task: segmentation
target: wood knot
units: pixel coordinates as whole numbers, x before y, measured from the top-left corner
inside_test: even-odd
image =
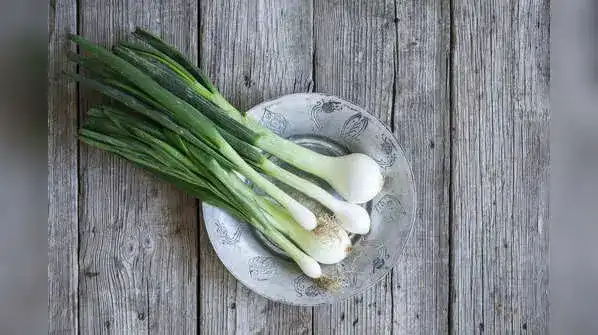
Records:
[[[131,240],[126,241],[122,247],[121,252],[121,257],[125,262],[129,262],[134,259],[137,255],[139,251],[139,243],[138,241],[134,239],[129,239]]]
[[[142,247],[147,250],[151,252],[154,248],[154,240],[151,236],[147,235],[142,239]]]
[[[99,275],[99,272],[95,271],[91,271],[90,269],[85,269],[84,272],[84,276],[90,278],[91,278],[95,277]]]

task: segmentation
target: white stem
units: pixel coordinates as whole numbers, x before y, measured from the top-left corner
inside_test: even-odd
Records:
[[[363,235],[369,232],[371,224],[371,219],[366,209],[358,205],[334,199],[335,203],[330,205],[330,207],[341,226],[348,232]]]
[[[261,168],[268,174],[276,178],[286,184],[294,188],[320,203],[325,207],[331,210],[343,228],[349,232],[359,234],[365,234],[369,232],[370,226],[370,219],[369,215],[365,209],[358,205],[337,199],[323,189],[311,182],[297,176],[267,160],[262,164]]]
[[[304,274],[311,278],[317,278],[321,277],[322,273],[321,267],[320,266],[317,261],[310,257],[301,257],[297,259],[295,259],[295,261],[298,265]]]
[[[334,264],[343,260],[349,253],[351,249],[351,241],[346,231],[333,223],[324,221],[319,224],[317,228],[311,231],[307,231],[303,229],[279,206],[264,197],[258,200],[264,208],[264,212],[270,224],[276,229],[290,238],[295,244],[318,262],[324,264]]]
[[[323,155],[275,135],[265,134],[256,141],[255,145],[301,170],[322,178],[346,200],[351,203],[360,204],[372,200],[382,189],[384,180],[380,166],[371,158],[365,154],[357,153],[336,157]]]
[[[298,223],[307,230],[311,230],[315,228],[317,224],[315,215],[311,211],[291,197],[275,185],[258,173],[242,159],[232,147],[225,142],[224,141],[225,146],[222,150],[231,161],[236,164],[239,171],[242,174],[253,183],[264,191],[289,211],[289,212]]]
[[[293,199],[293,200],[288,202],[285,207],[289,212],[289,213],[296,221],[298,223],[306,230],[310,231],[316,228],[317,222],[315,215],[308,209]]]
[[[311,278],[317,278],[322,275],[322,271],[318,262],[313,258],[306,254],[291,242],[274,227],[266,227],[258,226],[262,232],[274,243],[279,247],[298,265],[302,272]]]

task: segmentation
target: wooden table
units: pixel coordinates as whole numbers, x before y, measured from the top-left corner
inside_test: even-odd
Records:
[[[336,0],[158,0],[50,0],[49,137],[49,325],[51,334],[91,333],[164,334],[393,334],[546,333],[548,328],[547,267],[549,82],[549,0],[482,1],[478,0],[429,1],[409,0],[340,1]],[[270,302],[239,284],[217,260],[202,225],[199,202],[170,186],[157,181],[122,160],[78,143],[75,135],[89,105],[98,101],[98,96],[65,79],[60,72],[75,69],[66,62],[65,54],[74,47],[65,40],[69,31],[109,45],[125,36],[137,25],[155,31],[199,63],[233,103],[244,110],[266,99],[294,92],[328,92],[361,105],[391,127],[413,167],[418,191],[417,222],[404,255],[386,278],[363,295],[331,306],[303,309]]]

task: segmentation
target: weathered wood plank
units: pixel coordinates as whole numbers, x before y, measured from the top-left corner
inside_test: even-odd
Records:
[[[458,333],[523,333],[544,334],[548,332],[547,309],[547,251],[548,187],[547,183],[549,155],[548,134],[549,43],[548,39],[549,5],[548,0],[488,2],[470,0],[454,2],[454,24],[453,89],[454,95],[453,124],[455,128],[452,149],[453,179],[452,219],[454,288],[455,296],[452,302],[453,332]]]
[[[199,257],[200,261],[200,270],[199,277],[200,283],[199,302],[200,323],[199,330],[200,334],[235,334],[236,315],[237,301],[236,303],[237,281],[228,271],[219,260],[212,247],[203,222],[201,222],[200,233]]]
[[[394,270],[393,283],[393,328],[395,334],[446,334],[448,329],[449,283],[449,199],[450,171],[450,98],[448,89],[449,81],[450,17],[449,1],[397,1],[397,24],[396,91],[394,118],[394,131],[406,152],[407,158],[412,164],[418,196],[418,210],[413,233],[405,249],[405,255]]]
[[[314,8],[315,78],[315,91],[333,94],[362,106],[391,127],[393,99],[394,61],[393,57],[396,46],[396,38],[394,21],[395,15],[394,1],[377,0],[356,2],[346,1],[317,1]],[[382,334],[389,333],[392,320],[392,308],[391,275],[389,274],[378,284],[361,295],[330,306],[322,306],[314,309],[314,333],[319,334]]]
[[[76,333],[78,326],[77,306],[78,302],[78,223],[77,194],[78,184],[77,167],[78,147],[76,138],[77,126],[77,89],[76,84],[66,79],[61,72],[68,70],[73,72],[75,67],[66,63],[66,53],[70,50],[75,50],[66,40],[68,33],[77,33],[77,1],[50,1],[49,16],[49,51],[48,124],[48,219],[49,223],[48,238],[49,249],[48,278],[48,288],[49,334],[65,334]]]
[[[228,0],[216,2],[203,0],[200,13],[201,33],[201,65],[227,98],[240,109],[246,109],[264,100],[291,93],[308,91],[312,82],[312,0],[291,0],[283,3],[275,0],[239,1]],[[201,267],[200,275],[201,291],[200,295],[201,305],[200,328],[204,334],[251,334],[255,333],[274,334],[296,334],[310,333],[312,308],[298,308],[285,306],[271,302],[249,291],[239,283],[234,286],[230,285],[236,282],[216,257],[205,233],[201,237],[200,251]]]
[[[125,161],[105,152],[81,146],[80,242],[80,333],[116,333],[139,334],[152,332],[162,334],[188,334],[197,332],[197,268],[198,260],[197,201],[172,187],[159,181]],[[162,36],[192,58],[197,58],[197,2],[193,0],[149,1],[130,1],[124,0],[107,2],[90,0],[81,2],[79,16],[82,35],[94,41],[109,45],[126,37],[137,24]],[[83,116],[90,105],[99,101],[97,94],[87,91],[81,91],[81,112]]]

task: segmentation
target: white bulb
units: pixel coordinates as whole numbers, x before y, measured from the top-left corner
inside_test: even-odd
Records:
[[[309,236],[305,236],[301,241],[300,246],[306,253],[322,264],[334,264],[343,260],[349,253],[351,249],[351,241],[346,231],[342,228],[333,224],[328,224],[322,225],[311,231]]]
[[[300,225],[307,230],[313,230],[317,225],[317,221],[315,215],[308,209],[304,206],[297,202],[290,202],[286,207],[290,214],[296,221]]]
[[[364,203],[373,199],[381,190],[384,184],[384,180],[380,166],[371,158],[364,154],[358,153],[354,153],[345,156],[335,157],[330,157],[329,167],[326,171],[326,175],[322,177],[347,201],[351,203],[358,204]]]
[[[337,200],[333,205],[332,211],[340,225],[348,232],[362,235],[368,233],[370,229],[371,221],[370,217],[366,209],[358,205],[347,202]]]
[[[317,261],[310,257],[297,257],[295,261],[304,274],[311,278],[318,278],[322,275],[322,271],[320,266]]]
[[[346,231],[340,226],[335,221],[331,216],[322,216],[317,227],[310,231],[308,231],[299,226],[294,220],[290,221],[276,220],[272,221],[273,225],[290,237],[300,249],[320,263],[325,264],[334,264],[340,262],[350,253],[352,245],[349,237]]]

